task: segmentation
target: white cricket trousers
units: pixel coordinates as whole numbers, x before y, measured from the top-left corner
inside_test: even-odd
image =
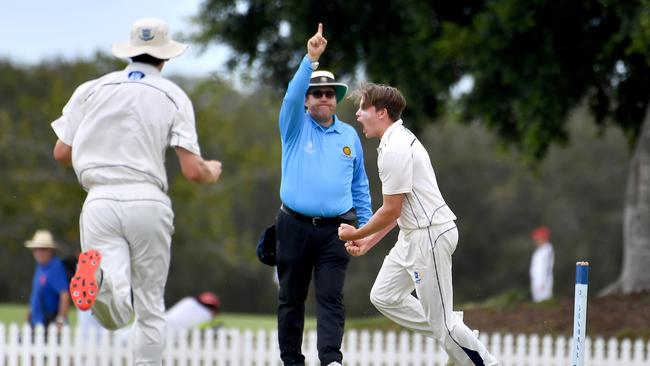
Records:
[[[134,366],[161,366],[166,334],[164,291],[169,267],[171,238],[173,231],[173,215],[170,198],[157,187],[150,184],[126,184],[122,185],[99,186],[91,188],[85,201],[80,218],[80,237],[83,250],[95,249],[101,253],[101,274],[97,278],[100,282],[100,289],[92,312],[105,328],[114,330],[128,325],[135,314],[134,351]]]
[[[414,230],[400,230],[398,240],[385,259],[371,291],[370,299],[373,304],[382,314],[404,327],[433,338],[441,343],[449,356],[458,366],[497,365],[497,361],[473,333],[453,311],[452,266],[452,256],[458,241],[458,231],[453,221],[445,224]],[[415,289],[417,298],[410,294]]]

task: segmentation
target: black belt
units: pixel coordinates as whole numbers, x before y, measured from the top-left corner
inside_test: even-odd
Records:
[[[296,219],[300,221],[308,222],[315,226],[319,226],[326,225],[346,223],[354,226],[356,223],[356,219],[348,219],[340,216],[332,217],[312,217],[301,214],[297,212],[282,204],[280,209],[283,212]],[[343,215],[349,215],[347,213]],[[356,217],[356,213],[354,216]]]

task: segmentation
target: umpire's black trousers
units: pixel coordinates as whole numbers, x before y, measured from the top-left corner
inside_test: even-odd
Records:
[[[281,359],[285,365],[305,365],[305,359],[301,351],[305,312],[305,301],[313,271],[315,284],[317,311],[317,348],[321,364],[326,365],[335,361],[342,363],[342,354],[340,350],[344,331],[345,311],[343,300],[343,290],[345,274],[350,257],[345,249],[344,244],[338,237],[338,222],[316,223],[295,216],[282,209],[278,213],[276,225],[277,245],[277,267],[280,286],[278,312],[278,334]]]

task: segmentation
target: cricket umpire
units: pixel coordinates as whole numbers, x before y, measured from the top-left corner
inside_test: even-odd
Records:
[[[304,365],[305,359],[301,352],[305,310],[305,301],[312,276],[314,277],[317,308],[317,347],[321,365],[340,365],[342,361],[341,344],[344,330],[345,312],[342,293],[349,256],[337,234],[339,223],[364,225],[372,214],[368,184],[360,140],[354,128],[338,119],[335,114],[336,106],[347,93],[347,85],[336,82],[332,73],[325,71],[316,71],[319,59],[327,44],[319,23],[318,32],[307,41],[307,52],[289,85],[280,110],[279,123],[282,151],[281,207],[276,220],[277,250],[277,264],[279,279],[278,333],[281,358],[285,365]]]
[[[221,173],[221,162],[203,160],[199,147],[192,104],[187,95],[176,85],[159,75],[166,61],[182,54],[187,47],[171,39],[166,23],[157,19],[145,18],[134,22],[129,42],[113,45],[113,54],[120,58],[130,58],[132,62],[124,70],[113,72],[79,86],[63,109],[62,116],[51,124],[58,138],[54,150],[54,158],[63,165],[72,165],[82,187],[88,192],[80,217],[80,238],[82,249],[75,274],[70,283],[70,292],[74,305],[82,311],[90,309],[102,326],[113,330],[126,326],[135,315],[134,365],[160,365],[165,344],[164,292],[169,266],[174,213],[167,193],[168,185],[164,162],[166,149],[174,146],[184,176],[195,183],[212,183],[217,181]]]

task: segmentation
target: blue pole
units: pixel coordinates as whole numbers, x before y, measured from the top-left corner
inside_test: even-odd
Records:
[[[574,310],[574,323],[572,355],[572,366],[584,366],[584,361],[586,329],[587,298],[588,286],[589,262],[576,262],[576,269],[575,291]]]

